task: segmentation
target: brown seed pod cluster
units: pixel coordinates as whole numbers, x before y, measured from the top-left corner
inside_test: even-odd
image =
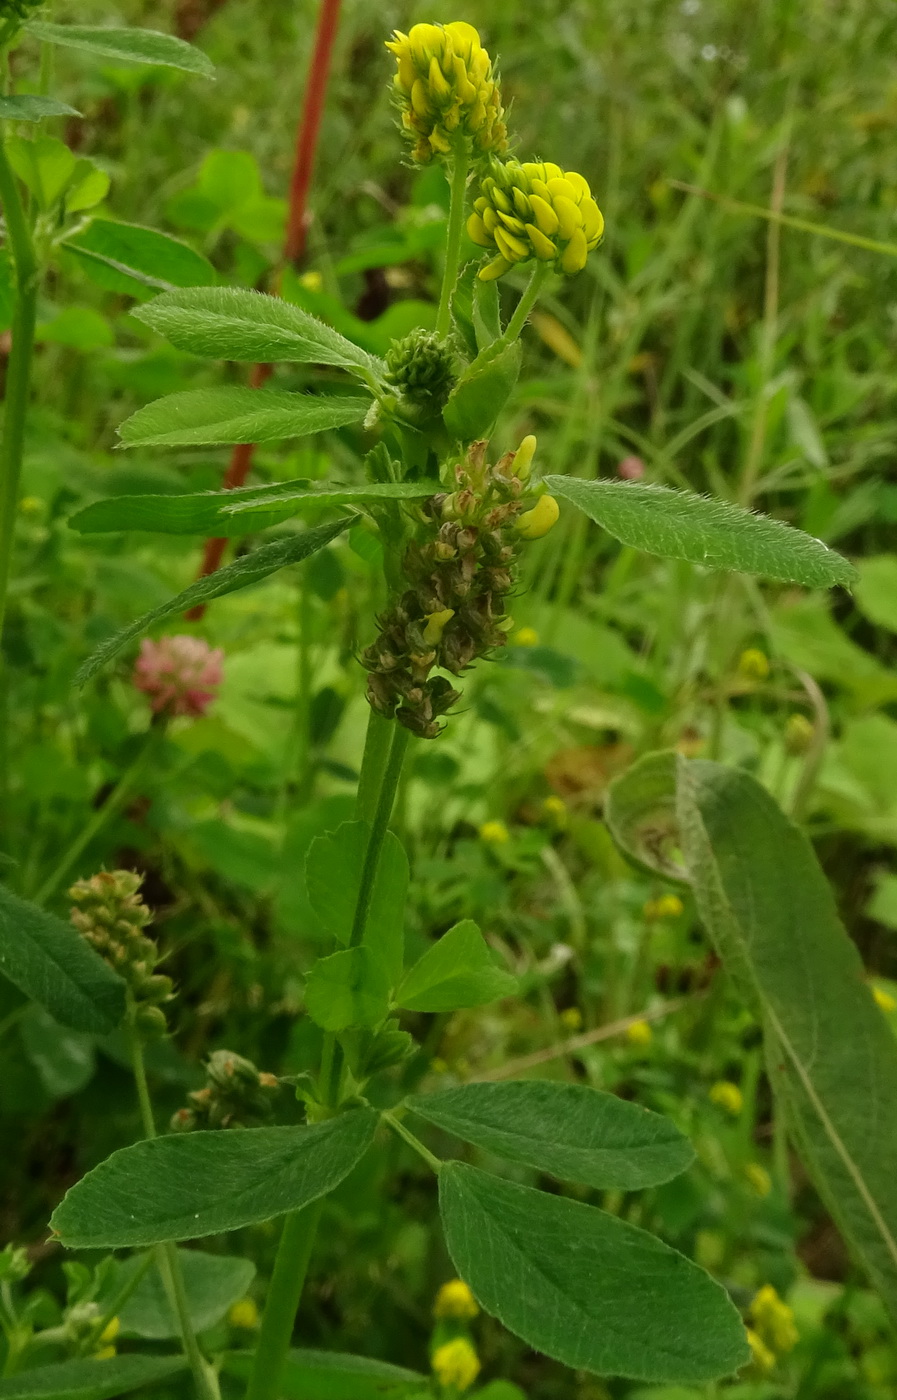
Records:
[[[154,971],[160,956],[156,943],[143,932],[152,919],[152,913],[139,896],[143,876],[135,871],[118,870],[110,872],[103,871],[87,879],[76,882],[68,891],[74,905],[70,913],[71,922],[86,940],[125,981],[136,1008],[137,1025],[144,1031],[162,1033],[167,1029],[165,1017],[160,1004],[171,999],[173,986],[171,979]]]
[[[488,442],[478,441],[470,447],[466,461],[455,466],[456,491],[432,497],[423,504],[420,534],[407,546],[402,567],[409,586],[378,620],[380,630],[376,641],[363,652],[362,663],[369,672],[367,700],[379,714],[395,718],[419,737],[434,738],[442,731],[438,721],[461,696],[446,677],[432,673],[440,668],[457,677],[475,661],[505,644],[508,625],[504,604],[514,582],[514,567],[520,541],[513,524],[524,508],[523,494],[533,452],[528,443],[516,452],[508,452],[494,465],[487,461]]]
[[[273,1100],[279,1089],[279,1082],[273,1074],[259,1071],[251,1061],[225,1049],[214,1051],[206,1065],[206,1085],[188,1095],[189,1106],[179,1109],[172,1117],[170,1126],[173,1131],[185,1132],[197,1129],[222,1129],[257,1126],[270,1120],[273,1113]]]

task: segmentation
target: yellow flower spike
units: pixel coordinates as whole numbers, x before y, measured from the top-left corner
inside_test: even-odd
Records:
[[[765,1344],[756,1332],[747,1327],[746,1332],[747,1338],[752,1354],[753,1363],[763,1372],[770,1372],[775,1368],[776,1358],[774,1354]]]
[[[710,1088],[709,1098],[715,1105],[721,1108],[732,1117],[738,1117],[743,1110],[743,1095],[739,1086],[729,1081],[719,1081]]]
[[[760,1289],[752,1301],[749,1310],[749,1316],[756,1330],[766,1345],[776,1353],[785,1353],[791,1351],[797,1344],[799,1337],[792,1308],[781,1299],[773,1285],[766,1284]]]
[[[427,646],[434,646],[440,641],[445,627],[449,621],[455,614],[455,609],[448,608],[428,615],[426,625],[423,631],[423,640]]]
[[[524,481],[528,479],[532,463],[537,446],[537,439],[535,435],[529,433],[522,440],[514,456],[513,467],[514,474],[519,480]]]
[[[432,1357],[432,1368],[439,1382],[443,1387],[463,1391],[470,1387],[481,1370],[479,1359],[470,1341],[462,1336],[437,1347]]]
[[[533,508],[519,516],[516,523],[517,532],[526,540],[535,540],[547,534],[557,522],[560,512],[557,500],[549,495],[542,495]]]
[[[552,265],[557,272],[573,276],[584,267],[589,252],[599,245],[604,229],[604,220],[584,177],[575,172],[566,173],[554,164],[508,160],[503,162],[493,159],[489,174],[481,179],[479,194],[474,204],[488,238],[507,262],[513,265],[536,259]],[[490,263],[478,273],[482,281],[501,275]]]
[[[471,1320],[479,1314],[479,1308],[468,1285],[462,1279],[453,1279],[442,1285],[437,1293],[433,1311],[437,1319]]]
[[[500,154],[507,149],[507,135],[498,83],[489,54],[483,48],[476,28],[460,20],[444,26],[437,24],[415,24],[407,34],[397,30],[385,46],[396,57],[397,69],[393,86],[403,125],[413,143],[412,157],[420,163],[427,163],[436,155],[450,155],[459,137],[480,153]]]

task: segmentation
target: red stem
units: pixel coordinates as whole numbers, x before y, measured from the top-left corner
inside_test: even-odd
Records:
[[[284,264],[298,262],[304,253],[309,220],[307,207],[327,89],[333,48],[339,25],[341,0],[321,0],[304,101],[297,132],[295,162],[290,187],[288,216],[283,255]],[[243,486],[250,469],[255,449],[255,444],[239,444],[234,447],[222,484],[223,490]],[[227,543],[227,539],[213,538],[206,541],[199,576],[209,575],[219,568]],[[274,371],[272,365],[255,365],[250,376],[250,387],[261,387]],[[202,618],[206,605],[200,605],[185,614],[190,621]]]

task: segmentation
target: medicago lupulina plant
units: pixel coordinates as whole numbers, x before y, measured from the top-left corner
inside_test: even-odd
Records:
[[[584,1189],[632,1192],[670,1180],[688,1167],[694,1152],[671,1121],[585,1085],[532,1081],[472,1083],[433,1093],[404,1093],[399,1079],[416,1047],[401,1018],[478,1008],[518,990],[473,921],[453,926],[407,967],[403,935],[410,862],[389,822],[409,743],[439,743],[469,668],[504,644],[519,561],[527,546],[557,525],[562,508],[579,510],[625,545],[702,566],[818,588],[851,582],[851,565],[817,541],[781,523],[719,501],[643,483],[544,474],[533,435],[502,452],[492,438],[521,370],[521,334],[541,292],[581,273],[600,245],[604,221],[586,178],[546,160],[519,161],[511,151],[496,68],[469,24],[417,25],[392,39],[395,102],[414,163],[444,165],[451,194],[436,328],[400,339],[381,360],[294,305],[255,292],[214,286],[169,290],[133,313],[181,350],[216,359],[328,367],[312,394],[227,387],[178,393],[146,406],[121,428],[124,445],[147,448],[270,442],[358,424],[370,445],[351,480],[298,481],[200,495],[115,497],[87,507],[71,523],[82,533],[129,530],[240,538],[313,513],[316,524],[282,531],[110,638],[83,667],[82,681],[153,624],[308,559],[364,517],[381,538],[388,599],[360,654],[371,709],[353,820],[313,841],[304,871],[308,901],[333,943],[306,975],[304,1012],[320,1033],[320,1063],[294,1086],[307,1117],[303,1126],[272,1126],[278,1083],[223,1049],[166,1134],[157,1135],[143,1064],[143,1038],[162,1029],[173,988],[159,972],[136,880],[123,872],[100,874],[73,887],[74,928],[6,894],[34,948],[18,984],[41,1000],[40,957],[65,948],[71,986],[47,1002],[58,1019],[126,1024],[146,1138],[115,1153],[70,1190],[52,1218],[57,1236],[68,1249],[133,1250],[110,1302],[84,1295],[80,1356],[101,1350],[121,1297],[159,1267],[200,1397],[216,1397],[219,1375],[197,1342],[185,1289],[185,1258],[178,1244],[284,1217],[255,1352],[223,1360],[229,1375],[248,1378],[248,1400],[275,1400],[280,1388],[323,1199],[394,1132],[434,1171],[447,1246],[466,1306],[480,1306],[534,1348],[576,1369],[649,1381],[697,1383],[732,1374],[751,1359],[745,1327],[724,1288],[696,1264],[628,1221],[580,1199]],[[807,933],[793,911],[810,906],[819,953],[834,983],[857,982],[855,1051],[871,1057],[865,1071],[897,1080],[893,1049],[885,1046],[809,846],[750,777],[661,754],[640,763],[615,788],[607,817],[620,844],[634,859],[693,887],[701,915],[750,1002],[760,1008],[790,1125],[852,1242],[886,1292],[897,1263],[857,1121],[846,1121],[836,1085],[819,1072],[818,1028],[794,1017],[800,989],[775,966],[775,949]],[[457,1159],[440,1160],[422,1138],[431,1128],[522,1169],[555,1177],[562,1189],[543,1191]],[[447,1338],[435,1382],[450,1396],[472,1384],[476,1370],[460,1336]],[[427,1379],[405,1372],[391,1377],[408,1395],[427,1393]],[[506,319],[500,290],[508,282],[517,300]]]

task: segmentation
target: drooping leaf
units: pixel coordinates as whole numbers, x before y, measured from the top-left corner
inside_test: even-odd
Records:
[[[225,491],[170,495],[143,495],[111,497],[91,504],[70,518],[69,525],[82,533],[134,530],[225,537],[239,536],[277,524],[301,512],[306,506],[321,503],[337,505],[375,503],[382,500],[422,500],[441,489],[438,482],[363,483],[357,486],[330,485],[301,479],[263,487],[248,487]]]
[[[97,218],[64,242],[65,249],[79,259],[93,280],[109,290],[135,295],[144,287],[166,291],[173,288],[213,285],[218,279],[215,270],[207,260],[187,244],[157,230],[137,225]]]
[[[342,520],[305,531],[290,538],[265,545],[212,574],[198,579],[179,594],[137,619],[100,646],[81,667],[76,677],[76,685],[83,685],[109,660],[134,638],[142,634],[156,622],[173,614],[185,612],[214,598],[258,582],[284,567],[300,562],[325,546],[348,526],[349,520]]]
[[[517,979],[496,965],[493,955],[473,920],[463,920],[445,933],[418,961],[406,974],[396,993],[396,1005],[408,1010],[432,1012],[479,1006],[514,994],[517,989]]]
[[[132,313],[170,341],[177,348],[207,358],[260,362],[305,362],[337,366],[360,375],[368,382],[380,380],[384,364],[308,313],[277,298],[244,289],[200,287],[190,290],[166,293]]]
[[[122,424],[119,432],[123,446],[170,446],[261,443],[316,433],[362,421],[370,406],[370,400],[345,397],[327,397],[232,386],[175,393],[150,403]]]
[[[864,1263],[892,1314],[897,1318],[897,1188],[893,1167],[897,1157],[897,1041],[870,994],[859,953],[840,923],[832,893],[808,839],[786,818],[768,792],[748,773],[708,762],[678,760],[677,803],[682,844],[699,912],[727,967],[760,1014],[767,1029],[770,1075],[775,1091],[783,1097],[798,1146],[837,1224]]]
[[[449,431],[463,442],[487,436],[515,386],[519,375],[522,353],[519,340],[500,351],[498,355],[485,356],[468,367],[455,385],[443,411],[443,419]]]
[[[50,1223],[67,1248],[119,1248],[198,1238],[257,1223],[303,1206],[335,1189],[369,1148],[379,1119],[376,1111],[357,1108],[312,1126],[246,1129],[238,1131],[202,1131],[147,1140],[119,1150],[72,1187],[54,1213]]]
[[[121,1023],[125,1013],[125,984],[71,925],[0,886],[0,972],[29,997],[45,1008],[61,1024],[78,1031],[109,1033]]]
[[[195,1331],[202,1332],[217,1324],[235,1302],[244,1297],[252,1283],[256,1270],[252,1260],[226,1255],[216,1255],[193,1249],[178,1249],[178,1253],[191,1321]],[[178,1320],[171,1306],[159,1269],[152,1264],[146,1269],[146,1254],[135,1254],[119,1265],[112,1274],[99,1300],[102,1305],[108,1304],[129,1285],[135,1274],[145,1270],[138,1283],[118,1312],[123,1335],[158,1340],[181,1336]]]
[[[415,1113],[452,1134],[511,1161],[520,1162],[563,1179],[595,1187],[634,1190],[668,1181],[686,1169],[695,1158],[691,1145],[670,1120],[619,1097],[586,1086],[535,1080],[500,1083],[472,1083],[444,1091],[411,1097],[406,1102]]]
[[[552,475],[544,478],[550,492],[572,503],[624,544],[662,557],[683,560],[717,570],[737,571],[815,588],[852,585],[857,573],[848,561],[816,539],[781,522],[727,502],[652,484],[606,480],[592,480]]]
[[[79,1092],[92,1078],[96,1062],[95,1039],[88,1033],[64,1027],[42,1007],[36,1004],[29,1007],[19,1026],[25,1052],[37,1071],[45,1090],[52,1098],[63,1098]]]
[[[305,994],[306,1009],[314,1022],[327,1031],[337,1032],[352,1027],[375,1026],[384,1019],[389,1007],[389,982],[383,965],[367,946],[361,945],[339,951],[314,963],[307,976]]]
[[[647,869],[679,882],[688,882],[688,873],[682,862],[675,799],[676,754],[671,751],[646,754],[638,760],[619,778],[610,784],[605,806],[605,819],[616,841],[629,857]]]
[[[385,1397],[397,1400],[429,1394],[429,1379],[421,1374],[371,1358],[335,1352],[296,1349],[290,1351],[279,1385],[279,1394],[283,1400],[381,1400]],[[234,1353],[225,1358],[224,1371],[241,1379],[248,1379],[253,1359],[249,1353]]]
[[[18,121],[36,122],[48,117],[61,116],[71,116],[80,117],[82,113],[53,97],[27,94],[21,94],[14,96],[0,96],[0,119]]]
[[[201,50],[174,36],[146,29],[64,25],[34,20],[25,25],[27,32],[40,41],[95,53],[113,60],[169,67],[209,78],[214,77],[214,66]]]
[[[467,1282],[482,1306],[531,1346],[573,1368],[639,1380],[697,1382],[727,1376],[751,1359],[743,1325],[725,1291],[702,1269],[648,1233],[615,1216],[579,1202],[516,1185],[461,1163],[447,1162],[440,1171],[440,1207],[448,1250],[460,1277]]]
[[[343,823],[335,832],[318,837],[311,845],[306,861],[306,883],[309,901],[327,931],[341,943],[348,944],[352,931],[369,831],[365,822]],[[407,856],[397,836],[387,831],[384,841],[368,907],[364,941],[386,971],[388,986],[395,986],[402,974],[404,949],[404,913],[410,876]]]
[[[121,1355],[100,1360],[92,1359],[67,1361],[45,1365],[0,1379],[0,1400],[111,1400],[143,1387],[155,1384],[186,1369],[187,1361],[181,1356],[165,1356]]]

